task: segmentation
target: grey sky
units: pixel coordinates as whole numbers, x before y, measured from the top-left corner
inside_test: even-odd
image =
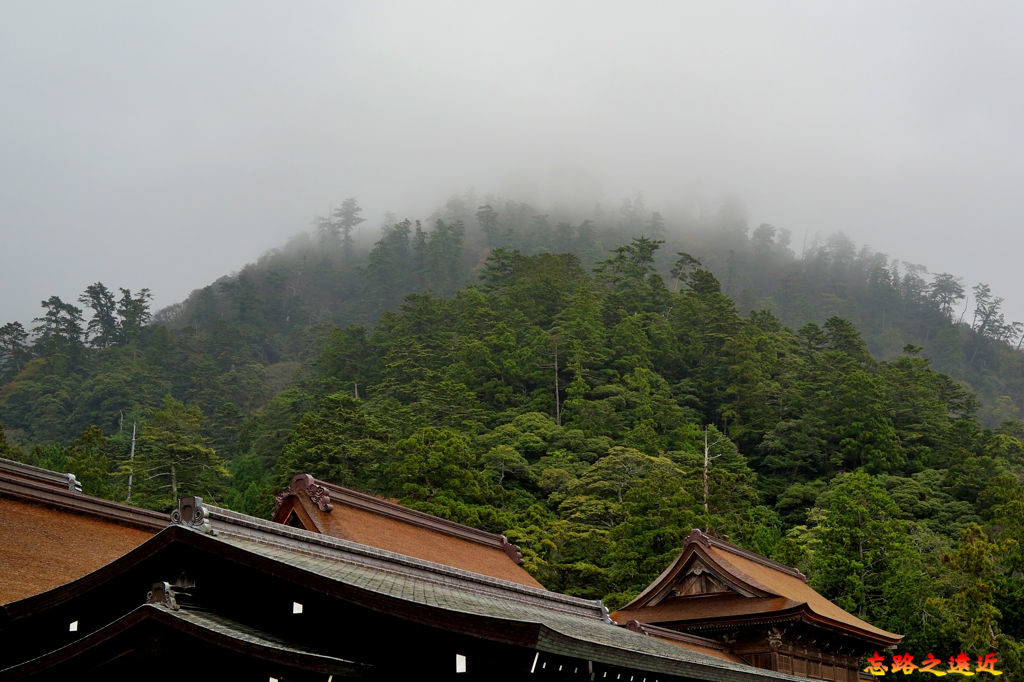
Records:
[[[73,301],[90,282],[154,290],[156,308],[169,304],[287,240],[347,196],[357,196],[369,215],[424,216],[448,195],[472,187],[482,193],[520,188],[540,196],[583,188],[614,204],[641,190],[651,208],[715,201],[728,192],[745,200],[752,226],[767,221],[801,235],[839,231],[894,257],[991,284],[1012,319],[1024,319],[1024,298],[1016,287],[1024,155],[1021,138],[1024,2],[721,2],[485,2],[260,2],[0,1],[0,323],[39,315],[39,301],[53,294]]]

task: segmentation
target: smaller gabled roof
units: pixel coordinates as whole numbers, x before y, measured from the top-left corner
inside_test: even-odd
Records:
[[[537,588],[544,587],[522,567],[521,551],[503,536],[480,530],[408,508],[391,501],[315,479],[306,473],[293,476],[288,489],[278,494],[273,520],[279,523],[298,526],[308,530],[393,552]]]
[[[643,608],[643,616],[648,623],[666,623],[752,616],[787,613],[803,604],[783,597],[748,597],[740,595],[727,596],[723,595],[710,598],[671,599]],[[616,613],[624,616],[636,609],[626,606]]]
[[[707,623],[729,619],[733,622],[797,615],[810,622],[885,646],[895,645],[903,637],[872,625],[835,605],[808,585],[805,576],[798,571],[694,529],[687,538],[682,553],[669,567],[636,598],[612,616],[619,621],[632,619],[653,623]],[[701,594],[678,589],[693,574],[708,576],[714,583],[713,593]]]

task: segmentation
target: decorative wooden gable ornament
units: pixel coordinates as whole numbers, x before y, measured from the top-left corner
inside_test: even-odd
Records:
[[[725,578],[709,568],[698,559],[694,559],[686,571],[670,590],[669,595],[677,597],[723,593],[737,593],[738,591],[728,584]]]
[[[742,575],[737,575],[723,568],[707,551],[711,537],[694,528],[686,539],[683,552],[654,582],[632,601],[623,607],[623,611],[647,607],[652,607],[677,598],[719,596],[763,597],[774,596],[744,581]],[[799,572],[776,563],[775,567],[807,580]],[[768,561],[751,553],[743,552],[762,561]]]

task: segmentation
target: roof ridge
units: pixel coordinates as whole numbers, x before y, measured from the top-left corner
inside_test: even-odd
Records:
[[[0,457],[0,475],[7,475],[49,486],[60,490],[81,493],[82,489],[81,484],[72,473],[62,473]]]
[[[168,518],[166,514],[84,494],[77,490],[57,487],[38,479],[19,476],[15,473],[11,472],[0,463],[0,497],[8,497],[104,519],[124,525],[128,525],[148,530],[160,530],[168,524]]]
[[[413,525],[422,528],[502,550],[520,566],[523,562],[520,548],[509,542],[505,536],[478,529],[401,505],[396,502],[332,483],[315,479],[312,475],[303,473],[293,476],[287,489],[276,496],[278,507],[286,495],[305,492],[321,511],[330,514],[334,503],[340,503],[358,509]]]
[[[695,543],[705,546],[713,546],[799,579],[803,582],[808,583],[805,575],[797,569],[785,565],[753,552],[732,544],[698,529],[692,529],[684,543],[684,548],[691,543]]]
[[[590,600],[550,591],[378,548],[348,540],[268,521],[200,502],[208,513],[203,519],[224,522],[210,527],[214,535],[233,535],[239,539],[268,544],[322,558],[331,558],[359,565],[372,565],[376,568],[435,582],[450,587],[465,589],[479,593],[501,593],[504,598],[556,610],[578,613],[585,610],[591,618],[606,620],[609,613],[601,600]],[[192,526],[202,533],[202,523]]]

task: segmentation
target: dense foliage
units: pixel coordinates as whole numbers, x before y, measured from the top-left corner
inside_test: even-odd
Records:
[[[965,293],[957,278],[893,263],[837,237],[793,256],[784,232],[763,224],[750,234],[734,204],[705,220],[668,221],[634,198],[612,217],[578,221],[537,212],[523,204],[454,200],[437,213],[429,230],[416,221],[390,221],[368,250],[355,240],[360,210],[353,199],[319,222],[317,231],[149,319],[148,291],[116,297],[98,282],[79,299],[93,314],[51,296],[31,335],[15,322],[0,328],[0,415],[8,427],[3,454],[77,474],[89,492],[165,509],[185,489],[247,513],[267,514],[273,495],[296,471],[398,499],[419,509],[507,535],[523,548],[528,569],[551,589],[624,603],[671,562],[690,528],[698,527],[802,569],[816,588],[872,623],[905,634],[909,651],[1000,653],[1003,670],[1020,672],[1024,629],[1024,427],[1018,419],[1022,382],[1019,325],[1006,322],[991,291],[975,288],[973,322],[958,320]]]

